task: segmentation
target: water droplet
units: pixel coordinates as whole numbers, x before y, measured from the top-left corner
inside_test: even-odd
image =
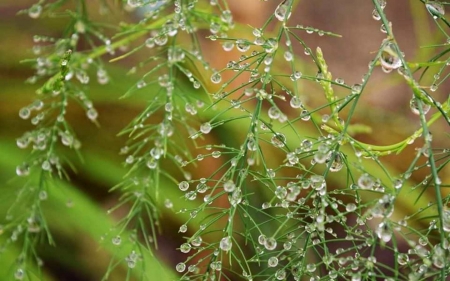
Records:
[[[229,180],[224,183],[224,191],[228,192],[232,192],[234,191],[236,186],[232,180]]]
[[[357,206],[353,203],[348,203],[346,206],[346,211],[348,212],[352,212],[356,210],[357,208]]]
[[[19,177],[20,176],[24,177],[29,175],[30,173],[30,168],[28,164],[26,163],[24,163],[16,167],[16,173]]]
[[[181,233],[185,233],[187,230],[187,225],[183,224],[185,225],[181,225],[179,229],[180,234]]]
[[[191,245],[188,243],[183,243],[180,247],[180,251],[183,253],[189,253],[191,249]]]
[[[306,269],[307,271],[311,273],[317,270],[315,269],[317,268],[315,264],[313,263],[309,264],[307,264]]]
[[[222,78],[220,73],[216,72],[214,73],[213,73],[211,77],[211,81],[215,84],[217,84],[221,82]]]
[[[23,280],[25,276],[25,271],[22,269],[20,268],[16,270],[14,274],[14,278],[17,280]]]
[[[299,97],[295,96],[293,96],[290,101],[290,106],[293,108],[300,108],[302,105],[302,103]]]
[[[445,232],[449,233],[450,231],[450,209],[444,209],[442,215],[442,227]]]
[[[225,237],[221,239],[220,243],[220,247],[223,251],[227,252],[232,249],[232,244],[231,237],[229,236],[227,237]]]
[[[204,123],[203,123],[200,128],[200,131],[204,134],[208,134],[212,129],[212,127],[210,123],[208,122]]]
[[[285,146],[286,139],[285,135],[280,133],[277,133],[273,135],[271,139],[271,143],[276,147],[278,147],[280,148]]]
[[[29,17],[35,19],[40,17],[42,10],[42,6],[38,4],[35,4],[28,9],[28,13]]]
[[[360,176],[358,180],[358,186],[362,189],[367,189],[365,190],[373,189],[375,183],[371,176],[367,174],[364,174]]]
[[[98,115],[98,112],[93,108],[89,108],[86,113],[86,114],[89,119],[93,121],[97,119]]]
[[[266,238],[264,241],[264,247],[268,250],[274,250],[276,248],[277,244],[277,242],[275,238],[271,237],[270,238]]]
[[[250,43],[247,41],[243,39],[240,39],[236,40],[236,48],[241,52],[245,52],[249,50],[250,48]]]
[[[376,230],[376,233],[379,239],[380,239],[385,243],[390,241],[392,237],[392,232],[389,226],[386,222],[383,222],[379,224]]]
[[[412,112],[417,115],[420,115],[419,102],[421,103],[422,107],[423,114],[427,114],[431,108],[431,105],[427,104],[423,103],[425,102],[419,101],[416,97],[412,97],[412,98],[410,101],[410,107]]]
[[[268,260],[268,266],[271,267],[276,267],[278,264],[278,258],[276,257],[270,257]]]
[[[164,202],[164,206],[169,209],[173,208],[173,202],[169,199],[165,199]]]
[[[115,236],[117,237],[112,238],[112,241],[113,245],[117,245],[116,246],[120,245],[122,241],[120,236]]]
[[[275,17],[280,21],[285,21],[289,19],[291,15],[291,8],[292,0],[285,0],[278,5],[274,13]]]
[[[408,263],[409,261],[409,256],[407,254],[403,253],[399,253],[397,257],[397,261],[399,264],[400,265],[404,265]]]
[[[275,52],[277,50],[278,46],[278,40],[275,38],[268,38],[263,46],[265,50],[265,52],[270,54]]]
[[[382,67],[386,70],[391,70],[399,68],[402,64],[401,60],[396,50],[396,46],[393,42],[389,42],[387,43],[386,43],[380,56],[380,62]]]
[[[24,107],[19,110],[19,117],[23,119],[28,119],[30,116],[31,112],[29,108],[28,107]]]
[[[443,4],[439,1],[429,1],[426,3],[426,7],[428,11],[432,14],[435,19],[436,19],[439,17],[440,17],[444,16],[445,12],[445,9]]]
[[[293,55],[290,51],[285,51],[284,55],[284,59],[289,62],[292,61],[294,56]]]
[[[43,190],[39,192],[39,199],[42,200],[42,201],[47,199],[48,197],[48,195],[46,191],[44,190]]]
[[[333,161],[330,167],[330,171],[333,172],[337,172],[341,170],[344,165],[344,163],[342,157],[340,153],[337,153],[335,156]]]
[[[399,189],[401,188],[403,184],[403,180],[399,179],[397,179],[393,181],[393,186],[395,189]]]
[[[186,199],[191,200],[191,201],[196,199],[197,195],[196,191],[190,191],[186,193],[185,196]]]
[[[181,262],[177,264],[176,267],[176,271],[182,273],[180,272],[184,272],[186,268],[186,267],[185,263],[181,263]]]
[[[375,8],[372,12],[372,15],[373,19],[374,19],[378,21],[382,18],[381,17],[376,9]]]
[[[155,37],[154,40],[155,44],[159,46],[161,46],[165,45],[168,41],[168,36],[166,34],[162,34],[160,35]]]
[[[275,106],[271,106],[273,107],[269,108],[268,113],[269,118],[273,119],[277,119],[279,118],[281,114],[280,110]]]

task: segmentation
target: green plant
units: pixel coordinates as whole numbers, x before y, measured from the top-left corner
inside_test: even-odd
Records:
[[[19,117],[30,120],[34,127],[17,139],[17,146],[30,152],[16,168],[17,177],[3,197],[2,212],[6,217],[0,228],[2,242],[3,278],[14,280],[52,280],[51,270],[46,270],[42,257],[54,251],[41,245],[60,245],[53,236],[71,237],[74,227],[101,241],[109,261],[102,273],[85,274],[96,280],[368,280],[445,280],[449,275],[450,212],[447,174],[450,151],[447,146],[450,100],[436,94],[447,78],[449,44],[444,4],[438,1],[415,1],[415,10],[427,11],[438,31],[435,36],[420,38],[417,58],[404,55],[395,35],[402,30],[396,30],[385,13],[386,0],[373,0],[373,18],[381,23],[381,31],[386,36],[373,55],[361,82],[350,84],[333,76],[321,48],[311,48],[306,38],[311,34],[344,41],[334,32],[292,24],[300,1],[286,0],[272,5],[274,10],[261,26],[250,27],[235,21],[226,1],[136,0],[91,3],[87,1],[39,1],[23,12],[32,17],[62,18],[66,27],[57,37],[34,36],[36,58],[23,61],[35,68],[35,74],[26,81],[37,86],[35,101],[19,110]],[[368,89],[370,80],[380,68],[385,72],[386,84],[404,84],[412,96],[408,105],[418,121],[407,137],[390,145],[376,145],[361,139],[372,130],[366,116],[357,113],[371,108],[361,100],[380,88]],[[126,172],[117,166],[117,158],[102,157],[93,149],[84,151],[84,142],[108,142],[86,124],[79,126],[79,106],[93,125],[101,126],[97,102],[113,101],[110,94],[123,84],[130,84],[118,103],[124,106],[129,103],[140,110],[119,133],[124,143],[120,151]],[[101,209],[70,180],[79,177],[78,172],[110,184],[119,201],[107,211],[115,220],[106,219]],[[219,70],[212,67],[204,44],[219,45],[227,52],[235,49],[242,54],[231,53],[227,66]],[[185,240],[175,247],[182,253],[175,256],[176,262],[159,262],[169,246],[157,243],[172,231],[180,224],[177,235]],[[392,158],[406,154],[407,168],[400,170],[389,164]],[[105,94],[92,81],[95,76],[99,85],[115,83]],[[126,64],[132,64],[128,78],[122,78]],[[92,15],[91,9],[98,4],[102,16]],[[125,11],[135,11],[135,18],[121,15]],[[134,22],[116,24],[118,17]],[[305,57],[298,55],[298,48],[304,50]],[[71,259],[70,253],[63,253],[64,259]],[[130,116],[125,112],[117,120]],[[65,226],[64,219],[74,224]],[[431,126],[440,122],[437,130]]]

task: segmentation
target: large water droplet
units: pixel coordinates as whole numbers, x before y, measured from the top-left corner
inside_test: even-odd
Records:
[[[202,124],[200,128],[200,130],[203,134],[207,134],[211,131],[212,127],[210,123],[209,122],[205,122],[207,123]]]
[[[232,244],[231,237],[229,236],[227,237],[225,237],[221,239],[220,244],[220,248],[224,251],[228,252],[232,248]]]
[[[286,137],[283,135],[285,134],[277,133],[271,138],[271,143],[276,147],[280,147],[278,148],[284,147],[286,141]]]
[[[265,238],[264,245],[267,250],[274,250],[276,248],[277,244],[277,242],[275,238],[271,237],[266,239]]]
[[[265,50],[265,52],[270,54],[275,52],[277,50],[278,46],[278,42],[276,38],[268,38],[263,46]]]
[[[235,183],[231,180],[229,180],[224,183],[224,191],[228,192],[232,192],[234,191],[236,187]]]
[[[271,267],[276,267],[278,264],[278,258],[274,256],[275,257],[270,257],[268,260],[268,266]]]
[[[274,13],[275,17],[280,21],[285,21],[289,19],[291,15],[291,8],[292,0],[286,0],[284,1],[278,5]]]
[[[402,64],[401,60],[396,50],[396,45],[392,42],[388,42],[383,48],[383,50],[380,56],[380,62],[383,69],[388,71],[399,68]]]
[[[444,16],[445,12],[445,9],[443,5],[440,1],[429,1],[426,3],[426,7],[428,10],[433,16],[436,20],[439,16],[440,17]]]
[[[211,81],[215,84],[217,84],[221,82],[222,78],[220,73],[216,72],[214,73],[213,73],[211,77]]]
[[[38,4],[35,4],[28,9],[28,13],[29,17],[35,19],[39,17],[42,11],[42,6]]]
[[[417,115],[420,115],[419,102],[422,104],[422,110],[424,114],[427,114],[431,108],[431,105],[427,104],[423,103],[425,102],[420,101],[415,97],[413,97],[410,101],[410,107],[412,112]]]
[[[186,268],[186,267],[185,263],[178,263],[176,266],[176,271],[182,273],[180,272],[184,272]]]
[[[376,230],[376,233],[379,239],[380,239],[385,243],[390,241],[392,237],[392,232],[389,226],[386,222],[383,222],[379,224]]]

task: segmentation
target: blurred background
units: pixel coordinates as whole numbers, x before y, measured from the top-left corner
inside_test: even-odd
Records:
[[[80,107],[72,107],[68,115],[68,120],[82,143],[83,164],[74,153],[67,156],[73,161],[77,171],[70,174],[70,181],[57,199],[65,204],[48,206],[48,217],[57,247],[42,245],[39,250],[48,280],[100,280],[110,260],[110,251],[98,244],[104,234],[121,214],[120,210],[111,217],[106,216],[106,210],[115,205],[120,195],[107,191],[118,183],[126,172],[122,164],[124,160],[119,153],[127,138],[116,136],[144,107],[145,96],[122,100],[118,100],[139,77],[124,75],[137,62],[149,56],[143,51],[135,54],[128,59],[106,65],[111,77],[111,83],[104,85],[92,83],[89,95],[99,113],[99,128],[88,120]],[[0,93],[0,225],[4,219],[4,213],[15,197],[16,191],[24,183],[15,178],[15,167],[21,163],[30,151],[17,148],[16,139],[33,127],[29,121],[20,119],[18,115],[19,110],[36,99],[35,91],[41,84],[28,84],[24,81],[34,73],[28,64],[19,62],[33,57],[33,35],[44,35],[59,38],[64,32],[65,18],[43,18],[33,19],[25,15],[17,15],[18,11],[27,8],[37,2],[22,0],[1,0],[0,6]],[[311,0],[301,2],[289,21],[294,25],[299,24],[341,34],[342,38],[323,36],[302,32],[301,36],[313,51],[317,45],[321,47],[333,76],[344,79],[347,84],[361,83],[361,77],[368,71],[368,66],[386,35],[380,32],[380,23],[372,18],[372,1],[350,0]],[[356,135],[358,140],[377,145],[387,145],[401,141],[413,133],[420,125],[418,117],[410,112],[409,104],[412,94],[399,75],[383,73],[380,69],[376,69],[362,97],[361,103],[354,116],[355,120],[371,127],[374,133]],[[447,41],[437,29],[432,18],[420,1],[388,1],[385,11],[392,23],[394,34],[408,61],[415,62],[426,61],[438,52],[440,48],[419,48],[426,45],[443,43]],[[160,250],[157,254],[161,265],[170,272],[179,259],[179,252],[175,250],[183,241],[178,233],[178,228],[183,222],[175,213],[179,205],[163,213],[162,235],[159,239]],[[229,0],[235,21],[253,26],[261,26],[278,5],[278,1],[240,0]],[[229,60],[236,60],[240,54],[235,51],[227,53],[217,44],[206,39],[202,42],[206,57],[216,69],[222,69]],[[138,20],[139,15],[123,12],[116,8],[111,16],[106,17],[100,14],[98,1],[88,1],[93,19],[113,23],[119,21],[132,22]],[[400,173],[405,171],[413,158],[415,149],[422,146],[418,139],[417,144],[407,147],[402,154],[382,158]],[[449,127],[442,119],[431,126],[436,147],[448,147],[448,137],[443,132],[450,133]],[[0,274],[8,274],[12,269],[14,255],[20,252],[20,245],[8,245],[8,251],[0,259]],[[318,105],[315,97],[323,92],[305,83],[303,90],[310,106]],[[193,178],[199,178],[218,167],[203,160],[198,169],[191,169]],[[432,95],[437,100],[443,102],[448,98],[448,83],[443,83]],[[305,60],[301,67],[303,74],[316,75],[309,70],[311,62],[298,47],[295,53]],[[449,165],[439,173],[443,182],[449,182]],[[412,175],[412,180],[420,183],[427,171],[419,171]],[[126,270],[119,270],[110,280],[123,280]],[[432,70],[429,76],[424,78],[422,86],[432,85]],[[241,30],[234,30],[231,34],[239,35]],[[173,196],[182,204],[176,191]],[[228,137],[223,134],[215,137]]]

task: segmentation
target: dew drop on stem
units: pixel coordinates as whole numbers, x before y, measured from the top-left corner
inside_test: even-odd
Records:
[[[291,8],[292,0],[285,0],[278,5],[274,13],[275,17],[280,21],[285,21],[289,19],[291,15]]]
[[[220,247],[223,251],[227,252],[232,249],[232,244],[231,237],[229,236],[222,238],[220,242]]]
[[[385,45],[380,56],[380,63],[383,69],[386,70],[390,71],[394,69],[396,69],[402,66],[402,62],[397,52],[395,44],[393,42],[389,42],[385,44]]]
[[[35,19],[40,17],[42,10],[42,6],[38,4],[35,4],[28,9],[28,13],[29,17]]]
[[[434,19],[436,19],[445,15],[445,9],[443,4],[439,1],[427,1],[426,6],[427,10],[433,15]]]

